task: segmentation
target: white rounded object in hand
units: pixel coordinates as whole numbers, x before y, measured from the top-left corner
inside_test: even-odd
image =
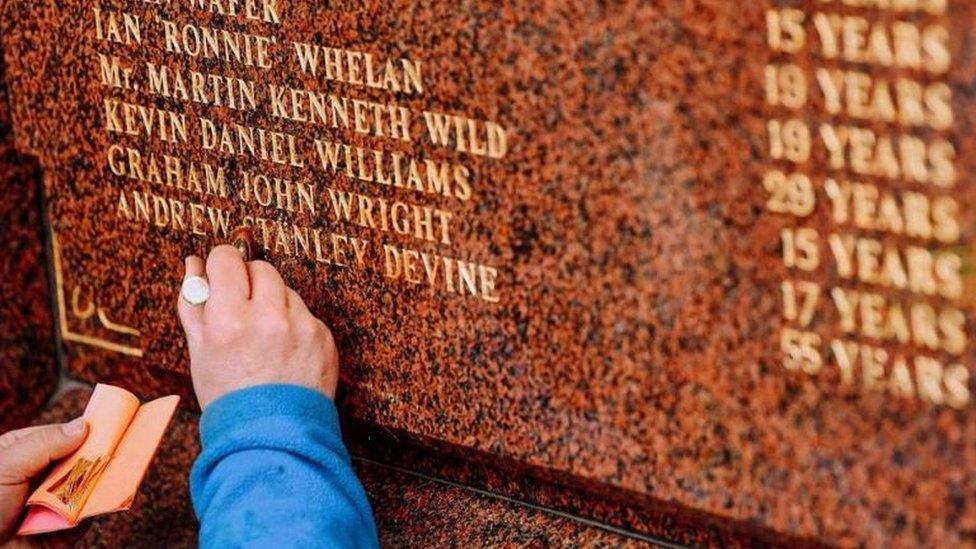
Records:
[[[210,290],[208,282],[206,278],[199,276],[191,276],[184,279],[181,290],[181,294],[183,299],[192,305],[203,305],[208,299],[210,294]]]

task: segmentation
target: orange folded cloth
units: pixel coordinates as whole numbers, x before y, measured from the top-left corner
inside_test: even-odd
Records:
[[[88,426],[88,435],[82,446],[74,453],[57,464],[49,475],[27,501],[28,511],[18,531],[18,535],[30,535],[72,528],[85,518],[129,509],[179,401],[176,395],[167,396],[141,405],[137,397],[125,390],[111,385],[97,384],[83,415]]]

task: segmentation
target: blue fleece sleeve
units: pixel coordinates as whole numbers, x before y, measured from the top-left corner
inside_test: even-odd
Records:
[[[193,468],[190,479],[192,503],[200,523],[200,547],[342,547],[369,548],[378,547],[378,539],[369,503],[362,487],[351,466],[350,458],[341,438],[337,410],[332,400],[317,391],[292,385],[264,385],[232,392],[211,403],[203,413],[200,424],[202,451]]]

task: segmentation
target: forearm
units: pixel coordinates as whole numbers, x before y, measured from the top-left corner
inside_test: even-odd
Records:
[[[200,525],[200,545],[206,547],[277,544],[283,546],[376,547],[377,538],[370,508],[341,439],[335,406],[326,396],[306,388],[283,385],[266,385],[233,392],[213,402],[201,418],[201,436],[203,451],[194,466],[191,476],[191,494]]]

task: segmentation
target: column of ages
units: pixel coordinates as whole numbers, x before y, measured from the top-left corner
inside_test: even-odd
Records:
[[[782,283],[782,313],[787,323],[779,335],[784,369],[870,391],[936,405],[963,407],[970,402],[970,372],[962,360],[969,346],[965,313],[961,310],[964,290],[963,260],[958,251],[961,238],[961,207],[952,195],[957,185],[956,150],[951,138],[954,121],[951,86],[947,82],[952,57],[945,2],[870,3],[859,0],[819,1],[807,9],[775,8],[766,11],[766,39],[772,54],[764,73],[764,95],[773,115],[767,121],[769,166],[762,178],[767,210],[785,219],[781,235],[782,261],[790,274]]]

